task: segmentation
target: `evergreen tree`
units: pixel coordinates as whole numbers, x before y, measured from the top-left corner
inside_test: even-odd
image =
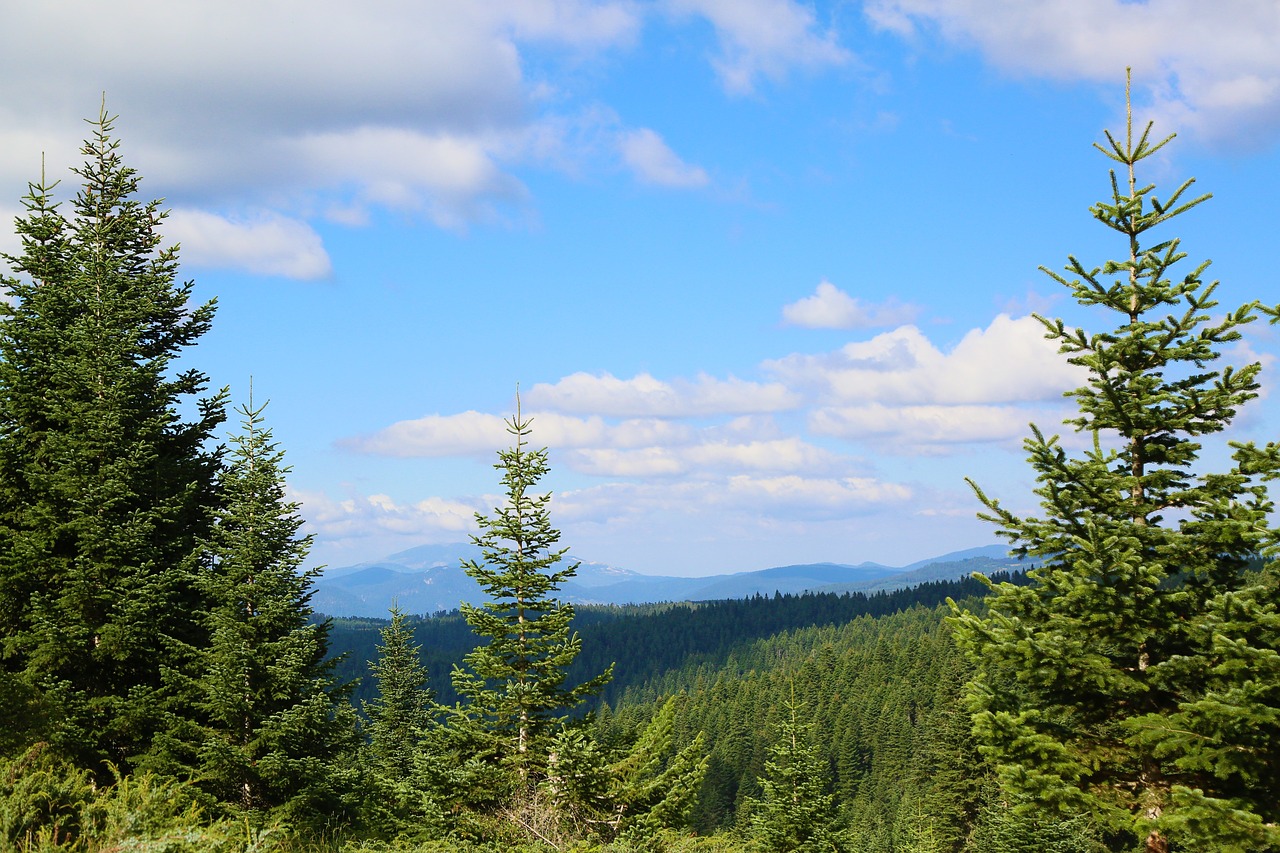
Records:
[[[791,698],[783,705],[783,715],[777,726],[777,742],[770,748],[761,785],[763,790],[762,800],[753,803],[750,818],[753,835],[766,850],[778,853],[815,853],[845,849],[841,834],[835,830],[836,809],[833,795],[828,791],[827,768],[810,740],[810,725],[801,722],[802,707],[796,702],[793,687]]]
[[[549,742],[560,722],[587,697],[598,694],[611,676],[612,668],[573,687],[565,687],[566,671],[580,652],[581,640],[570,628],[574,607],[552,597],[562,583],[576,575],[576,564],[553,571],[568,549],[556,549],[561,534],[550,525],[549,496],[528,493],[549,470],[546,448],[532,452],[526,448],[531,421],[521,416],[518,398],[516,415],[506,423],[516,442],[512,448],[500,452],[496,469],[500,470],[508,501],[491,516],[476,514],[481,533],[471,539],[482,551],[483,559],[463,563],[467,574],[476,579],[491,598],[482,608],[463,603],[461,610],[474,633],[489,641],[465,656],[466,668],[454,667],[453,681],[481,735],[482,753],[514,769],[521,782],[544,776]]]
[[[921,722],[928,733],[916,755],[919,765],[916,769],[917,783],[925,791],[920,808],[930,819],[941,850],[954,851],[959,850],[980,806],[982,779],[979,775],[983,763],[973,740],[970,721],[956,687],[968,680],[970,670],[952,644],[942,655],[942,665],[929,712]]]
[[[1033,804],[1023,803],[1021,809],[999,798],[998,791],[992,790],[987,793],[991,799],[981,808],[973,830],[964,848],[964,853],[1042,853],[1047,850],[1056,853],[1106,853],[1107,849],[1085,814],[1065,818],[1036,809]]]
[[[1206,615],[1187,630],[1201,653],[1169,659],[1165,667],[1169,679],[1201,685],[1201,693],[1180,703],[1175,713],[1150,714],[1135,721],[1134,730],[1146,747],[1173,757],[1179,771],[1209,775],[1214,781],[1213,788],[1182,785],[1173,787],[1174,812],[1167,819],[1171,834],[1190,849],[1243,853],[1274,849],[1280,844],[1277,820],[1280,816],[1280,605],[1280,580],[1273,562],[1264,574],[1243,589],[1226,591],[1209,602]]]
[[[664,703],[625,755],[609,767],[611,782],[608,797],[612,812],[610,823],[615,832],[637,838],[651,837],[664,828],[680,828],[688,823],[708,768],[709,758],[706,753],[705,738],[701,731],[683,749],[677,749],[675,735],[676,697],[671,697]]]
[[[201,674],[189,685],[204,716],[195,745],[195,777],[198,784],[224,801],[250,811],[281,809],[288,813],[331,816],[340,811],[357,734],[353,708],[347,702],[347,689],[333,677],[334,660],[327,660],[329,622],[316,622],[309,604],[312,581],[320,569],[301,570],[312,539],[298,534],[303,521],[285,494],[283,456],[262,418],[263,407],[250,404],[238,408],[243,432],[233,437],[229,463],[221,479],[225,505],[205,546],[206,565],[201,577],[203,591],[212,603],[204,618],[211,642],[196,654]]]
[[[1135,141],[1130,117],[1125,136],[1097,147],[1128,172],[1122,179],[1111,173],[1111,198],[1090,208],[1096,219],[1125,238],[1125,258],[1090,268],[1071,256],[1065,276],[1050,272],[1082,304],[1118,314],[1115,330],[1092,334],[1041,318],[1070,361],[1089,370],[1088,384],[1072,392],[1080,413],[1068,423],[1092,436],[1092,449],[1076,457],[1036,429],[1026,444],[1037,478],[1043,516],[1019,517],[975,489],[1017,554],[1041,560],[1030,586],[993,585],[987,616],[957,615],[957,634],[977,669],[968,690],[977,738],[1009,793],[1038,809],[1095,817],[1105,826],[1131,833],[1152,853],[1172,849],[1235,850],[1221,841],[1250,828],[1258,838],[1275,840],[1279,811],[1274,744],[1259,743],[1245,732],[1254,723],[1274,727],[1278,672],[1269,666],[1244,675],[1252,642],[1260,644],[1264,658],[1274,654],[1275,637],[1261,627],[1272,594],[1258,588],[1249,561],[1277,542],[1264,481],[1280,476],[1278,447],[1233,444],[1233,465],[1224,473],[1204,473],[1197,464],[1202,437],[1220,432],[1257,392],[1258,366],[1211,368],[1222,345],[1237,339],[1257,303],[1219,314],[1213,296],[1217,283],[1203,281],[1207,260],[1176,278],[1171,270],[1186,257],[1175,238],[1148,244],[1148,232],[1209,198],[1187,198],[1189,179],[1163,201],[1136,180],[1135,167],[1173,138],[1153,143],[1150,124]]]
[[[413,633],[403,612],[393,605],[390,624],[381,630],[381,642],[378,647],[378,659],[370,665],[378,690],[378,697],[363,706],[369,719],[370,751],[380,774],[395,780],[408,780],[414,773],[414,757],[419,751],[424,733],[433,722],[435,705],[431,691],[426,688],[427,672],[421,661],[421,648],[413,640]]]
[[[364,704],[370,740],[366,750],[374,787],[364,793],[364,823],[388,836],[423,839],[438,837],[444,833],[446,821],[439,802],[451,798],[450,788],[461,780],[440,764],[448,760],[439,747],[446,737],[434,720],[439,709],[427,684],[428,672],[422,661],[422,651],[405,614],[393,605],[390,624],[381,629],[377,660],[370,667],[379,693],[376,698]]]
[[[197,399],[206,389],[206,376],[194,369],[177,370],[175,360],[211,326],[214,303],[192,304],[192,283],[177,284],[177,250],[161,248],[159,202],[137,202],[139,175],[123,164],[111,117],[103,109],[83,147],[84,165],[73,171],[84,181],[66,216],[52,196],[57,182],[32,183],[16,226],[22,244],[19,255],[4,257],[17,276],[0,279],[10,298],[0,305],[0,667],[37,691],[49,724],[41,736],[106,781],[106,760],[125,770],[148,750],[166,718],[191,713],[164,685],[163,669],[182,666],[181,646],[202,643],[204,599],[196,583],[194,551],[208,527],[219,454],[208,445],[224,414],[224,395]]]

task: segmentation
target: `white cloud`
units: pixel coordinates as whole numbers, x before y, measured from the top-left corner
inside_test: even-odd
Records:
[[[336,500],[321,492],[299,491],[290,495],[302,505],[310,532],[331,541],[340,541],[353,538],[396,536],[412,537],[420,541],[458,541],[477,529],[474,517],[476,512],[487,512],[494,505],[489,497],[461,500],[430,497],[408,503],[399,503],[387,495],[380,494],[351,496]]]
[[[702,168],[685,163],[666,143],[659,134],[647,127],[621,133],[618,144],[624,162],[641,182],[672,188],[694,188],[709,184],[709,177]]]
[[[519,124],[523,102],[519,53],[507,32],[509,21],[484,5],[466,6],[383,1],[357,7],[342,3],[293,0],[263,5],[229,5],[206,0],[158,7],[140,0],[124,0],[107,8],[87,0],[70,0],[55,7],[34,5],[12,10],[0,39],[0,68],[16,72],[38,56],[44,58],[42,75],[0,93],[5,104],[27,115],[64,117],[79,132],[78,117],[96,108],[99,94],[106,91],[110,110],[123,114],[133,140],[143,139],[171,155],[181,174],[152,177],[175,182],[182,174],[197,182],[259,179],[262,148],[318,132],[386,125],[392,118],[419,132],[475,131]],[[56,26],[57,40],[36,37]],[[250,168],[228,173],[228,160]],[[209,151],[219,154],[207,168]]]
[[[764,476],[751,473],[701,480],[608,483],[586,489],[566,491],[557,495],[552,508],[556,518],[564,524],[605,523],[622,519],[641,520],[669,516],[692,520],[714,514],[718,523],[755,529],[791,519],[811,520],[868,513],[893,508],[911,500],[914,494],[909,486],[863,477],[806,477],[798,475]]]
[[[331,262],[320,237],[307,223],[268,212],[249,218],[227,218],[196,209],[180,208],[171,212],[163,227],[165,239],[181,244],[180,256],[183,261],[198,266],[243,269],[254,273],[300,279],[319,279],[331,274]]]
[[[15,229],[11,227],[15,219],[25,213],[21,209],[7,205],[7,200],[0,200],[0,254],[18,254],[21,249],[21,241]],[[8,274],[12,273],[5,261],[0,257],[0,270]]]
[[[686,460],[677,452],[665,447],[647,447],[633,450],[623,450],[611,448],[599,448],[579,449],[567,455],[566,462],[572,470],[596,476],[632,478],[664,477],[688,474],[689,467]]]
[[[869,478],[809,479],[794,475],[775,477],[754,477],[746,475],[737,475],[729,479],[723,501],[751,506],[763,505],[801,507],[808,511],[824,514],[848,513],[908,501],[912,495],[911,489],[900,484],[886,483]]]
[[[782,439],[752,441],[744,443],[710,442],[689,448],[686,455],[700,467],[724,470],[797,471],[826,471],[847,465],[846,459],[792,436]]]
[[[814,433],[854,440],[865,440],[888,443],[907,448],[918,448],[931,445],[955,445],[967,443],[1018,440],[1029,434],[1027,424],[1036,419],[1033,413],[1016,406],[937,405],[886,406],[880,403],[868,403],[863,405],[823,408],[814,411],[809,418],[809,427]],[[1052,418],[1054,425],[1061,422],[1060,416]]]
[[[696,15],[704,17],[715,27],[721,54],[712,61],[725,90],[734,96],[753,93],[760,77],[780,82],[794,67],[812,71],[845,65],[853,60],[852,54],[840,45],[834,31],[820,32],[812,9],[792,0],[668,0],[667,7],[677,16]]]
[[[782,307],[784,320],[789,324],[809,328],[853,328],[896,325],[913,321],[919,312],[917,308],[891,300],[879,305],[869,305],[851,296],[824,279],[819,283],[814,294]]]
[[[533,421],[533,442],[559,452],[558,463],[577,473],[600,477],[642,478],[715,477],[766,472],[791,475],[848,472],[860,464],[855,458],[808,441],[791,413],[801,414],[810,435],[849,441],[898,455],[934,454],[977,443],[1009,441],[1023,436],[1028,421],[1059,423],[1061,408],[1046,404],[1084,381],[1081,369],[1067,365],[1036,319],[999,316],[985,329],[972,329],[948,352],[941,351],[915,326],[905,326],[826,354],[794,354],[762,365],[777,381],[764,383],[700,376],[693,380],[662,381],[646,373],[628,379],[577,372],[553,384],[537,384],[523,396]],[[358,452],[406,458],[490,454],[511,442],[502,416],[471,411],[450,415],[435,414],[395,423],[373,434],[345,440],[342,445]],[[791,419],[785,429],[773,415]]]
[[[968,529],[966,521],[947,521],[960,500],[954,491],[936,492],[904,479],[900,457],[951,455],[980,443],[1015,443],[1026,435],[1028,421],[1057,425],[1065,408],[1060,392],[1081,383],[1077,370],[1066,367],[1037,320],[999,316],[944,351],[910,325],[819,355],[797,353],[762,366],[776,381],[764,383],[704,376],[663,381],[645,373],[629,378],[579,373],[524,393],[534,420],[533,444],[553,448],[553,465],[571,485],[556,488],[552,517],[570,542],[616,548],[624,541],[634,553],[698,549],[698,530],[715,529],[706,541],[722,543],[725,536],[760,544],[752,559],[766,561],[770,537],[807,538],[817,530],[854,532],[862,543],[899,529],[888,519],[912,514]],[[510,442],[502,417],[473,411],[398,422],[374,435],[345,442],[356,451],[402,457],[487,456]],[[412,504],[376,497],[341,501],[324,527],[337,537],[348,519],[354,532],[366,516],[370,527],[397,536],[442,537],[469,524],[468,511],[491,507],[470,499]],[[598,485],[575,489],[575,477],[598,478]],[[955,466],[957,484],[966,472],[964,461],[941,463]],[[972,505],[953,518],[972,518]]]
[[[532,406],[559,411],[621,417],[633,416],[678,417],[775,412],[793,408],[799,404],[801,398],[779,383],[762,384],[730,378],[723,381],[703,374],[692,380],[660,381],[646,372],[625,380],[606,373],[596,375],[580,372],[563,378],[554,384],[539,383],[527,392],[525,398]]]
[[[1061,79],[1085,79],[1119,86],[1126,66],[1132,66],[1136,88],[1146,92],[1164,130],[1192,130],[1212,141],[1227,144],[1267,144],[1280,132],[1280,21],[1273,0],[1231,0],[1210,4],[1195,0],[1149,0],[1140,4],[1121,0],[1045,0],[1031,4],[1020,0],[872,0],[863,7],[873,25],[912,39],[924,28],[934,28],[948,41],[977,47],[993,65],[1017,73],[1028,73]]]
[[[458,229],[469,222],[494,218],[493,201],[517,200],[527,195],[522,184],[499,168],[484,139],[444,133],[429,134],[396,127],[363,127],[337,132],[309,134],[288,142],[288,160],[338,190],[351,186],[355,203],[409,211],[423,211],[438,226]]]
[[[847,458],[810,444],[795,436],[773,437],[746,434],[732,425],[698,428],[657,418],[633,418],[614,423],[597,416],[582,418],[551,412],[532,413],[532,445],[546,446],[560,453],[559,460],[571,470],[595,476],[626,477],[665,477],[695,473],[754,471],[828,471],[850,465]],[[341,444],[357,452],[405,458],[490,454],[511,444],[503,417],[471,411],[447,416],[433,415],[394,424],[370,436],[348,439]]]
[[[346,439],[342,445],[358,452],[401,457],[435,457],[492,453],[510,446],[511,438],[504,417],[473,411],[450,415],[431,415],[395,423],[370,436]],[[691,441],[694,434],[689,427],[655,419],[630,419],[614,424],[600,417],[578,418],[554,412],[525,411],[524,416],[532,422],[532,444],[537,447],[568,449],[591,447],[639,448],[660,444],[676,444]]]
[[[565,462],[574,471],[596,476],[617,477],[667,477],[694,474],[699,476],[744,471],[792,472],[817,472],[850,467],[847,458],[813,445],[795,436],[779,439],[738,442],[709,440],[704,434],[698,443],[674,446],[646,446],[633,449],[615,448],[592,448],[576,450],[565,455]]]
[[[470,411],[449,416],[431,415],[416,419],[396,422],[370,436],[345,439],[339,445],[358,452],[397,457],[431,457],[474,454],[506,447],[508,437],[503,419],[499,416]]]
[[[837,352],[819,356],[798,354],[765,363],[765,369],[790,388],[808,388],[821,398],[832,402],[906,404],[941,404],[992,403],[1053,399],[1082,383],[1083,370],[1070,365],[1058,354],[1056,345],[1044,338],[1044,327],[1031,316],[1015,319],[999,314],[986,329],[972,329],[948,354],[941,351],[914,326],[905,326],[864,341],[850,343]]]
[[[590,527],[626,521],[641,528],[715,519],[715,523],[756,535],[780,523],[819,521],[897,510],[916,496],[909,486],[866,477],[743,474],[674,481],[610,482],[584,489],[556,491],[551,504],[553,523],[564,532],[567,540],[578,541]],[[290,492],[302,506],[309,533],[316,534],[319,550],[327,554],[361,555],[381,548],[385,553],[412,544],[462,541],[477,530],[475,514],[489,515],[503,501],[499,494],[446,499],[435,495],[412,501],[398,500],[384,494],[358,495],[334,498],[322,492]]]
[[[158,6],[138,0],[103,5],[89,0],[69,0],[58,4],[26,4],[6,10],[0,45],[0,197],[16,198],[39,171],[41,151],[48,152],[50,177],[65,177],[85,130],[80,118],[94,113],[105,90],[108,110],[119,115],[125,158],[148,179],[143,189],[187,211],[215,211],[239,230],[215,225],[215,236],[243,245],[249,232],[264,240],[270,228],[246,229],[254,211],[271,211],[282,222],[325,213],[335,221],[358,225],[374,207],[413,212],[447,229],[499,218],[506,206],[523,204],[528,193],[511,172],[514,165],[547,158],[546,109],[537,102],[540,86],[524,77],[524,44],[536,41],[583,56],[631,43],[643,21],[643,8],[632,1],[561,0],[454,4],[380,0],[358,5],[326,0],[234,5],[203,0]],[[317,275],[316,250],[290,261],[254,261],[284,274]]]
[[[631,41],[641,25],[640,9],[632,2],[599,3],[588,0],[518,0],[518,2],[483,4],[498,20],[509,22],[509,26],[521,37],[556,41],[580,47],[598,48]]]

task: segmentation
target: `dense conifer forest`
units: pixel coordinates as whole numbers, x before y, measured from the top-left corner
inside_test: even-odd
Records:
[[[1025,573],[930,583],[901,592],[793,595],[631,607],[575,608],[555,595],[574,574],[540,483],[550,465],[518,403],[495,466],[504,500],[477,520],[482,558],[464,565],[488,602],[427,618],[392,611],[386,620],[333,620],[312,611],[304,520],[285,494],[286,459],[252,394],[236,405],[183,355],[214,323],[215,304],[195,305],[156,229],[164,216],[157,202],[138,201],[138,175],[124,164],[111,118],[103,111],[84,146],[78,193],[60,202],[50,181],[30,185],[0,309],[0,846],[25,851],[590,851],[734,851],[1252,853],[1280,849],[1280,593],[1269,483],[1280,477],[1280,445],[1232,444],[1226,470],[1202,471],[1200,448],[1260,392],[1257,364],[1219,368],[1214,362],[1243,326],[1280,309],[1255,302],[1219,309],[1203,264],[1172,274],[1185,257],[1176,238],[1146,234],[1209,197],[1191,195],[1188,181],[1163,198],[1136,180],[1135,167],[1166,144],[1131,126],[1099,148],[1119,169],[1092,215],[1122,239],[1122,258],[1049,273],[1078,300],[1119,325],[1093,334],[1041,318],[1065,357],[1089,372],[1070,425],[1093,440],[1078,453],[1036,428],[1026,443],[1041,515],[1016,515],[973,483],[985,515],[1034,568]]]
[[[883,616],[916,606],[937,607],[949,599],[981,598],[987,588],[973,577],[951,581],[933,581],[895,592],[779,594],[732,600],[620,606],[576,606],[573,628],[583,639],[583,650],[568,670],[571,681],[613,665],[613,677],[600,694],[605,703],[616,703],[625,689],[694,662],[719,663],[729,651],[745,643],[802,627],[842,624],[861,616]],[[402,622],[418,646],[427,675],[427,686],[442,703],[451,704],[456,698],[450,678],[451,670],[475,644],[475,636],[459,611],[428,616],[405,615]],[[329,623],[331,649],[340,679],[357,683],[355,697],[367,700],[377,694],[368,668],[376,659],[380,634],[389,626],[389,619],[330,618]],[[998,582],[1026,583],[1026,574],[999,572],[990,577]]]

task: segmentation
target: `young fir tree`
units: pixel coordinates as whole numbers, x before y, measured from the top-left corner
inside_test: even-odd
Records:
[[[835,828],[836,816],[835,798],[829,789],[828,768],[810,739],[811,724],[800,722],[805,709],[795,699],[793,685],[791,698],[783,704],[783,714],[776,731],[777,740],[769,749],[764,776],[761,780],[762,799],[750,803],[750,823],[752,834],[764,850],[780,853],[822,853],[845,850],[844,836]]]
[[[285,494],[283,456],[262,418],[263,407],[250,404],[236,410],[242,417],[242,433],[233,436],[229,462],[220,480],[225,501],[205,546],[206,565],[200,579],[211,606],[203,618],[211,641],[195,655],[201,674],[189,685],[205,718],[195,740],[194,776],[199,785],[226,802],[248,811],[275,809],[305,816],[332,816],[340,810],[357,736],[354,712],[347,700],[348,690],[332,675],[336,661],[327,660],[329,622],[315,622],[310,606],[311,584],[319,569],[301,570],[312,539],[298,534],[303,521]]]
[[[446,799],[452,781],[450,768],[440,766],[448,759],[436,752],[442,734],[434,719],[440,709],[426,685],[428,674],[421,661],[421,647],[414,642],[414,633],[405,614],[393,604],[390,624],[382,629],[377,659],[369,664],[378,689],[378,697],[363,704],[369,721],[366,766],[371,770],[370,787],[365,789],[363,823],[378,833],[403,840],[437,838],[445,832],[447,822],[439,802]]]
[[[10,298],[0,305],[0,669],[38,691],[49,723],[42,736],[107,781],[106,760],[125,771],[148,750],[166,718],[191,713],[165,687],[162,671],[182,665],[180,646],[202,643],[204,598],[196,585],[193,558],[199,537],[207,532],[219,459],[209,440],[224,417],[224,396],[197,400],[207,385],[202,372],[174,367],[179,356],[209,329],[215,306],[192,303],[192,283],[177,284],[177,250],[161,248],[159,202],[137,202],[139,175],[123,164],[109,115],[103,110],[83,148],[82,186],[65,214],[51,194],[57,182],[31,184],[16,224],[21,252],[4,258],[17,276],[0,279]]]
[[[604,840],[623,839],[643,846],[666,830],[687,827],[709,764],[702,732],[685,747],[677,750],[675,736],[677,697],[670,697],[639,732],[630,747],[611,755],[598,736],[601,726],[593,725],[594,733],[582,725],[566,726],[554,737],[547,778],[542,785],[559,811],[579,826],[576,834]]]
[[[1150,126],[1135,140],[1130,117],[1125,136],[1098,147],[1125,171],[1111,176],[1111,198],[1092,206],[1093,216],[1124,239],[1124,257],[1092,268],[1070,257],[1066,276],[1049,273],[1083,304],[1118,317],[1116,329],[1092,334],[1041,319],[1070,361],[1089,370],[1088,384],[1072,392],[1080,411],[1069,423],[1092,437],[1092,449],[1075,457],[1037,429],[1027,443],[1043,514],[1021,518],[974,488],[1017,553],[1041,560],[1031,586],[994,585],[987,615],[957,614],[957,635],[978,669],[968,688],[977,739],[1009,792],[1040,810],[1091,815],[1105,826],[1134,835],[1149,853],[1182,850],[1236,850],[1230,839],[1249,834],[1273,840],[1279,812],[1276,747],[1247,736],[1254,725],[1275,733],[1278,673],[1273,666],[1245,675],[1250,648],[1274,657],[1273,595],[1257,587],[1249,561],[1276,543],[1264,481],[1280,475],[1278,448],[1234,444],[1233,465],[1223,473],[1204,473],[1198,464],[1202,437],[1223,431],[1241,406],[1256,395],[1259,366],[1212,368],[1222,346],[1236,338],[1257,304],[1216,312],[1215,283],[1202,280],[1208,261],[1174,275],[1185,256],[1175,238],[1152,238],[1150,232],[1209,197],[1186,198],[1190,179],[1163,200],[1137,181],[1134,168],[1172,139],[1152,143]],[[1218,701],[1231,691],[1249,689],[1232,707]]]
[[[663,828],[682,828],[688,824],[709,766],[705,735],[701,732],[684,748],[677,750],[675,736],[677,698],[672,696],[661,707],[625,755],[608,767],[609,784],[610,826],[617,834],[639,840],[655,837]]]
[[[382,630],[377,660],[370,667],[378,688],[378,697],[363,706],[369,719],[370,750],[377,772],[394,781],[406,781],[413,775],[415,758],[420,750],[423,735],[434,720],[436,706],[432,692],[425,686],[429,675],[421,662],[421,647],[413,641],[413,633],[405,615],[398,607],[392,606],[390,624]]]
[[[482,753],[515,770],[517,781],[524,783],[544,777],[548,756],[547,745],[561,721],[585,699],[598,693],[611,677],[612,668],[576,686],[565,687],[566,671],[580,652],[581,640],[570,628],[574,607],[552,597],[562,583],[576,575],[577,564],[553,571],[568,549],[556,549],[561,534],[551,526],[549,512],[550,494],[534,495],[529,492],[549,470],[546,449],[531,451],[526,447],[532,420],[522,418],[518,398],[516,415],[506,423],[516,442],[512,448],[500,452],[496,469],[500,470],[508,501],[491,516],[476,515],[481,532],[471,540],[482,549],[482,559],[464,563],[465,572],[479,582],[491,599],[481,608],[463,603],[461,611],[474,633],[488,641],[465,656],[466,669],[454,667],[453,682],[458,694],[466,700],[469,715],[477,724]]]

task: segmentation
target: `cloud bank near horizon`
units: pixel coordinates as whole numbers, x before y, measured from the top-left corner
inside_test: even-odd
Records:
[[[691,378],[575,373],[551,383],[539,383],[522,395],[523,416],[532,420],[532,444],[551,449],[554,463],[586,483],[555,496],[555,517],[577,527],[650,524],[657,517],[700,518],[716,513],[745,520],[749,512],[779,524],[901,511],[924,499],[923,511],[945,514],[948,499],[884,471],[884,460],[956,456],[994,445],[1016,452],[1031,420],[1055,429],[1063,417],[1062,392],[1081,383],[1081,370],[1065,364],[1035,318],[999,315],[984,328],[972,329],[947,351],[938,347],[916,326],[906,325],[817,354],[794,353],[756,365],[757,379],[700,375]],[[487,458],[510,442],[505,413],[469,411],[452,414],[427,414],[340,442],[350,452],[396,458]],[[314,525],[327,535],[344,536],[352,514],[366,520],[385,513],[374,528],[408,524],[423,541],[445,541],[458,535],[457,515],[436,514],[450,499],[434,498],[427,511],[382,498],[320,499]],[[464,499],[466,506],[481,506],[485,501]]]

